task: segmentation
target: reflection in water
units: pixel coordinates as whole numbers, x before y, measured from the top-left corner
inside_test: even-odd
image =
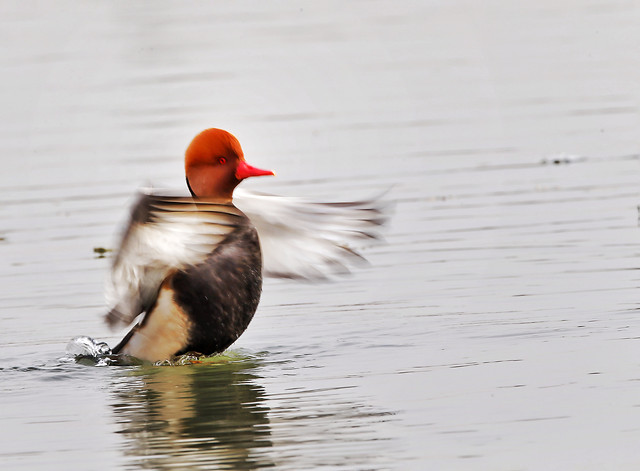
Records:
[[[118,376],[113,407],[117,422],[123,426],[121,431],[129,440],[125,454],[133,459],[137,467],[156,469],[171,469],[182,468],[197,469],[201,466],[211,468],[253,469],[272,466],[256,449],[271,446],[269,421],[267,415],[268,410],[264,404],[265,390],[255,382],[259,378],[250,372],[258,364],[251,360],[224,363],[169,367],[144,367],[133,370],[126,370],[128,374]]]

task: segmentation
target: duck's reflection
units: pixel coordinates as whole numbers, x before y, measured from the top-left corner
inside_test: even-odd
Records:
[[[113,408],[122,433],[127,437],[126,455],[144,468],[159,469],[197,469],[201,466],[207,468],[255,469],[272,466],[258,449],[271,446],[269,422],[264,404],[264,390],[257,382],[258,377],[250,372],[257,366],[255,361],[245,360],[224,363],[169,367],[144,367],[118,375]]]

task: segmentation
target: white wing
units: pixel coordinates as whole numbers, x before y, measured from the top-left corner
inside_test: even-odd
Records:
[[[163,281],[170,272],[203,261],[225,237],[241,224],[246,224],[246,218],[234,205],[217,204],[203,200],[195,201],[191,198],[142,193],[132,208],[132,214],[113,264],[106,292],[111,309],[106,318],[111,326],[121,323],[128,323],[151,306]]]
[[[379,228],[387,221],[389,205],[377,198],[361,201],[338,203],[317,203],[298,198],[261,194],[236,189],[233,203],[247,215],[258,231],[263,255],[263,271],[266,276],[315,280],[328,278],[336,274],[348,273],[351,266],[365,260],[355,249],[364,242],[380,239]]]

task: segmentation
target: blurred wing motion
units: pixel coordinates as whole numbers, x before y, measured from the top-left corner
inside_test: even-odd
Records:
[[[243,214],[232,205],[215,203],[184,196],[172,196],[153,193],[141,193],[132,210],[131,218],[114,261],[107,289],[107,299],[111,307],[106,319],[110,326],[131,322],[140,314],[152,307],[163,280],[174,270],[179,270],[202,261],[235,229],[245,221]],[[258,231],[263,255],[263,271],[266,276],[314,280],[325,279],[336,274],[349,273],[349,267],[365,259],[355,251],[356,245],[379,238],[378,228],[387,220],[387,205],[378,199],[343,203],[315,203],[295,198],[259,194],[237,190],[234,202],[249,218]]]
[[[141,193],[133,206],[131,218],[114,261],[106,291],[111,310],[105,318],[111,327],[121,323],[130,323],[140,314],[148,310],[154,302],[161,284],[170,272],[203,261],[225,237],[242,223],[244,216],[233,205],[214,203],[201,200],[195,201],[189,197]]]
[[[297,198],[253,193],[237,189],[233,201],[249,218],[258,231],[263,255],[263,270],[265,275],[275,277],[314,280],[326,279],[336,274],[349,273],[349,267],[365,260],[355,249],[364,243],[380,238],[379,229],[388,220],[389,205],[378,198],[362,201],[338,203],[316,203]]]

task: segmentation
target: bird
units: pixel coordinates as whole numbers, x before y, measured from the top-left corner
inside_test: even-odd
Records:
[[[247,328],[257,309],[262,291],[263,276],[308,280],[324,280],[350,271],[351,267],[366,260],[352,245],[358,241],[380,239],[380,228],[387,220],[387,207],[379,197],[358,201],[335,203],[316,203],[305,199],[250,192],[235,188],[244,180],[251,177],[276,175],[273,171],[248,165],[237,137],[224,130],[210,127],[196,135],[185,151],[185,178],[189,194],[168,190],[144,189],[139,192],[112,263],[106,291],[110,309],[104,318],[111,328],[132,325],[122,340],[111,350],[111,354],[126,355],[148,362],[161,362],[186,353],[210,355],[222,352],[232,345]]]

